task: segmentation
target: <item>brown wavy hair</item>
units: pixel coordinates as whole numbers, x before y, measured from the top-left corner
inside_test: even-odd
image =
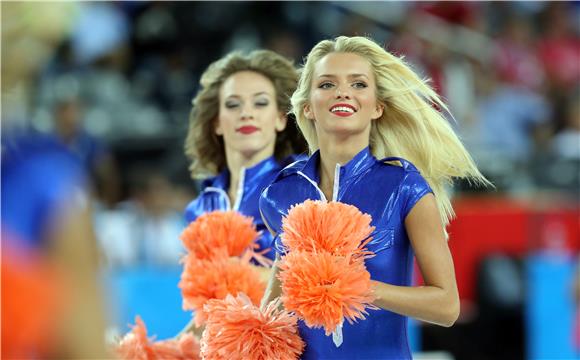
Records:
[[[240,52],[232,52],[220,59],[212,63],[202,75],[200,81],[201,88],[193,100],[189,120],[189,129],[185,144],[185,153],[192,162],[189,168],[193,179],[215,175],[227,167],[223,138],[215,134],[216,121],[219,114],[219,92],[222,84],[233,74],[243,71],[252,71],[267,77],[274,85],[278,110],[285,113],[288,118],[288,122],[285,130],[277,134],[274,154],[276,158],[280,160],[294,153],[303,153],[306,149],[306,143],[300,135],[294,117],[290,112],[290,97],[297,87],[298,74],[296,69],[291,61],[272,51],[266,50],[255,50],[246,55]]]

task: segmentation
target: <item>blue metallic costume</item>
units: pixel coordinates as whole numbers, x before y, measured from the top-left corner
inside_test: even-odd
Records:
[[[199,196],[188,205],[185,210],[185,217],[188,223],[194,220],[204,213],[219,210],[223,211],[232,210],[238,211],[244,215],[253,217],[257,230],[261,232],[261,236],[258,241],[260,246],[259,250],[270,248],[270,251],[263,255],[273,260],[276,254],[271,248],[272,236],[265,226],[260,215],[258,204],[260,194],[265,187],[269,185],[276,176],[280,170],[290,163],[298,159],[298,156],[291,156],[280,163],[273,156],[264,160],[250,168],[243,168],[240,174],[238,190],[236,198],[236,203],[232,206],[227,192],[229,187],[230,177],[229,171],[226,169],[216,176],[205,180],[202,184],[202,191]]]
[[[380,160],[374,159],[368,147],[356,155],[353,159],[343,166],[337,164],[335,172],[333,200],[356,206],[359,210],[372,216],[372,225],[376,227],[372,242],[367,247],[377,255],[366,260],[365,264],[373,280],[400,286],[411,286],[412,277],[413,253],[404,224],[404,219],[418,201],[432,190],[413,164],[401,158],[388,158]],[[370,310],[367,319],[351,325],[346,321],[343,326],[343,335],[344,341],[340,347],[335,346],[331,336],[325,336],[323,329],[310,329],[300,320],[299,325],[300,334],[307,344],[302,359],[406,359],[411,358],[407,337],[407,321],[406,317],[381,309]],[[282,170],[272,184],[264,190],[260,198],[260,209],[267,225],[276,233],[280,233],[282,220],[291,206],[309,199],[318,200],[326,200],[325,196],[318,186],[320,157],[317,151],[308,160],[298,161]],[[277,235],[274,248],[283,253],[284,249]],[[400,162],[401,166],[389,164],[396,161]]]

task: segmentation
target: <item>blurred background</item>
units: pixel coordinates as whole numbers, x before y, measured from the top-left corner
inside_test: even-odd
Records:
[[[191,316],[181,310],[181,297],[177,288],[182,250],[178,236],[185,225],[181,211],[198,191],[198,184],[190,180],[183,150],[192,98],[196,92],[200,75],[210,63],[231,50],[272,49],[299,63],[317,41],[341,35],[368,35],[390,51],[404,56],[421,75],[427,78],[449,105],[454,119],[450,119],[484,174],[495,184],[496,189],[474,189],[461,182],[453,189],[456,218],[449,230],[462,306],[461,317],[453,328],[442,328],[414,322],[410,323],[412,346],[418,357],[429,355],[444,359],[569,359],[580,357],[579,277],[580,219],[580,2],[136,2],[2,3],[2,128],[30,129],[53,134],[78,157],[90,178],[93,218],[109,326],[108,336],[125,333],[136,314],[141,314],[153,334],[161,339],[175,335]]]

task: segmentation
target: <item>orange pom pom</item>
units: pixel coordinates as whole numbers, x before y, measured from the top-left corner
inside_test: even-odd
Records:
[[[259,246],[255,241],[259,235],[254,225],[251,217],[246,217],[235,211],[215,211],[201,215],[194,221],[190,223],[182,233],[180,237],[186,249],[196,257],[202,259],[212,259],[218,257],[222,257],[241,256],[247,249],[254,250]]]
[[[327,335],[335,331],[336,327],[342,323],[344,317],[351,323],[359,319],[364,319],[367,313],[365,308],[376,309],[372,304],[373,299],[370,275],[366,269],[362,258],[358,257],[333,255],[327,252],[316,253],[303,251],[291,251],[283,257],[279,265],[281,270],[278,276],[282,284],[282,300],[286,309],[295,312],[311,328],[324,328]]]
[[[138,315],[135,319],[136,324],[132,326],[132,330],[127,334],[123,338],[118,345],[116,352],[122,359],[147,360],[152,359],[154,355],[154,351],[151,347],[150,341],[147,336],[147,330],[144,323]]]
[[[184,310],[196,310],[195,326],[200,326],[205,321],[205,313],[202,306],[210,299],[223,299],[229,294],[237,295],[239,292],[246,294],[255,304],[259,304],[265,291],[266,284],[260,280],[258,272],[246,261],[239,259],[227,259],[205,260],[198,259],[188,254],[184,259],[184,267],[178,287],[182,290],[183,306]]]
[[[186,333],[178,339],[172,339],[156,342],[152,344],[153,349],[157,359],[170,360],[168,359],[177,360],[201,360],[200,351],[200,345],[192,333]]]
[[[239,359],[266,360],[273,359],[284,360],[298,359],[305,346],[297,331],[297,319],[285,311],[279,309],[279,300],[272,301],[263,312],[258,308],[245,296],[241,294],[236,297],[229,295],[223,300],[211,300],[203,307],[208,314],[208,321],[201,340],[201,353],[203,358],[208,360],[219,359]]]
[[[283,219],[281,240],[283,244],[291,251],[325,251],[337,255],[357,254],[369,256],[370,252],[363,250],[367,243],[371,240],[370,235],[375,228],[370,226],[371,218],[369,214],[364,214],[354,206],[338,202],[327,202],[307,200],[302,203],[291,208],[287,216]]]
[[[156,342],[147,337],[147,330],[145,324],[138,315],[135,320],[137,324],[132,327],[132,331],[125,335],[118,345],[116,351],[120,358],[126,360],[153,360],[157,359],[172,360],[200,360],[200,347],[198,342],[192,334],[184,334],[178,339],[172,339]]]

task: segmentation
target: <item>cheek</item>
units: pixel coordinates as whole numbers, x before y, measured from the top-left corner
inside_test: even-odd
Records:
[[[318,114],[322,113],[325,109],[326,99],[322,96],[319,93],[318,95],[314,95],[311,99],[311,110],[313,114]]]
[[[234,117],[229,114],[225,113],[223,113],[219,115],[218,124],[221,129],[222,133],[227,133],[231,132],[234,128]]]

